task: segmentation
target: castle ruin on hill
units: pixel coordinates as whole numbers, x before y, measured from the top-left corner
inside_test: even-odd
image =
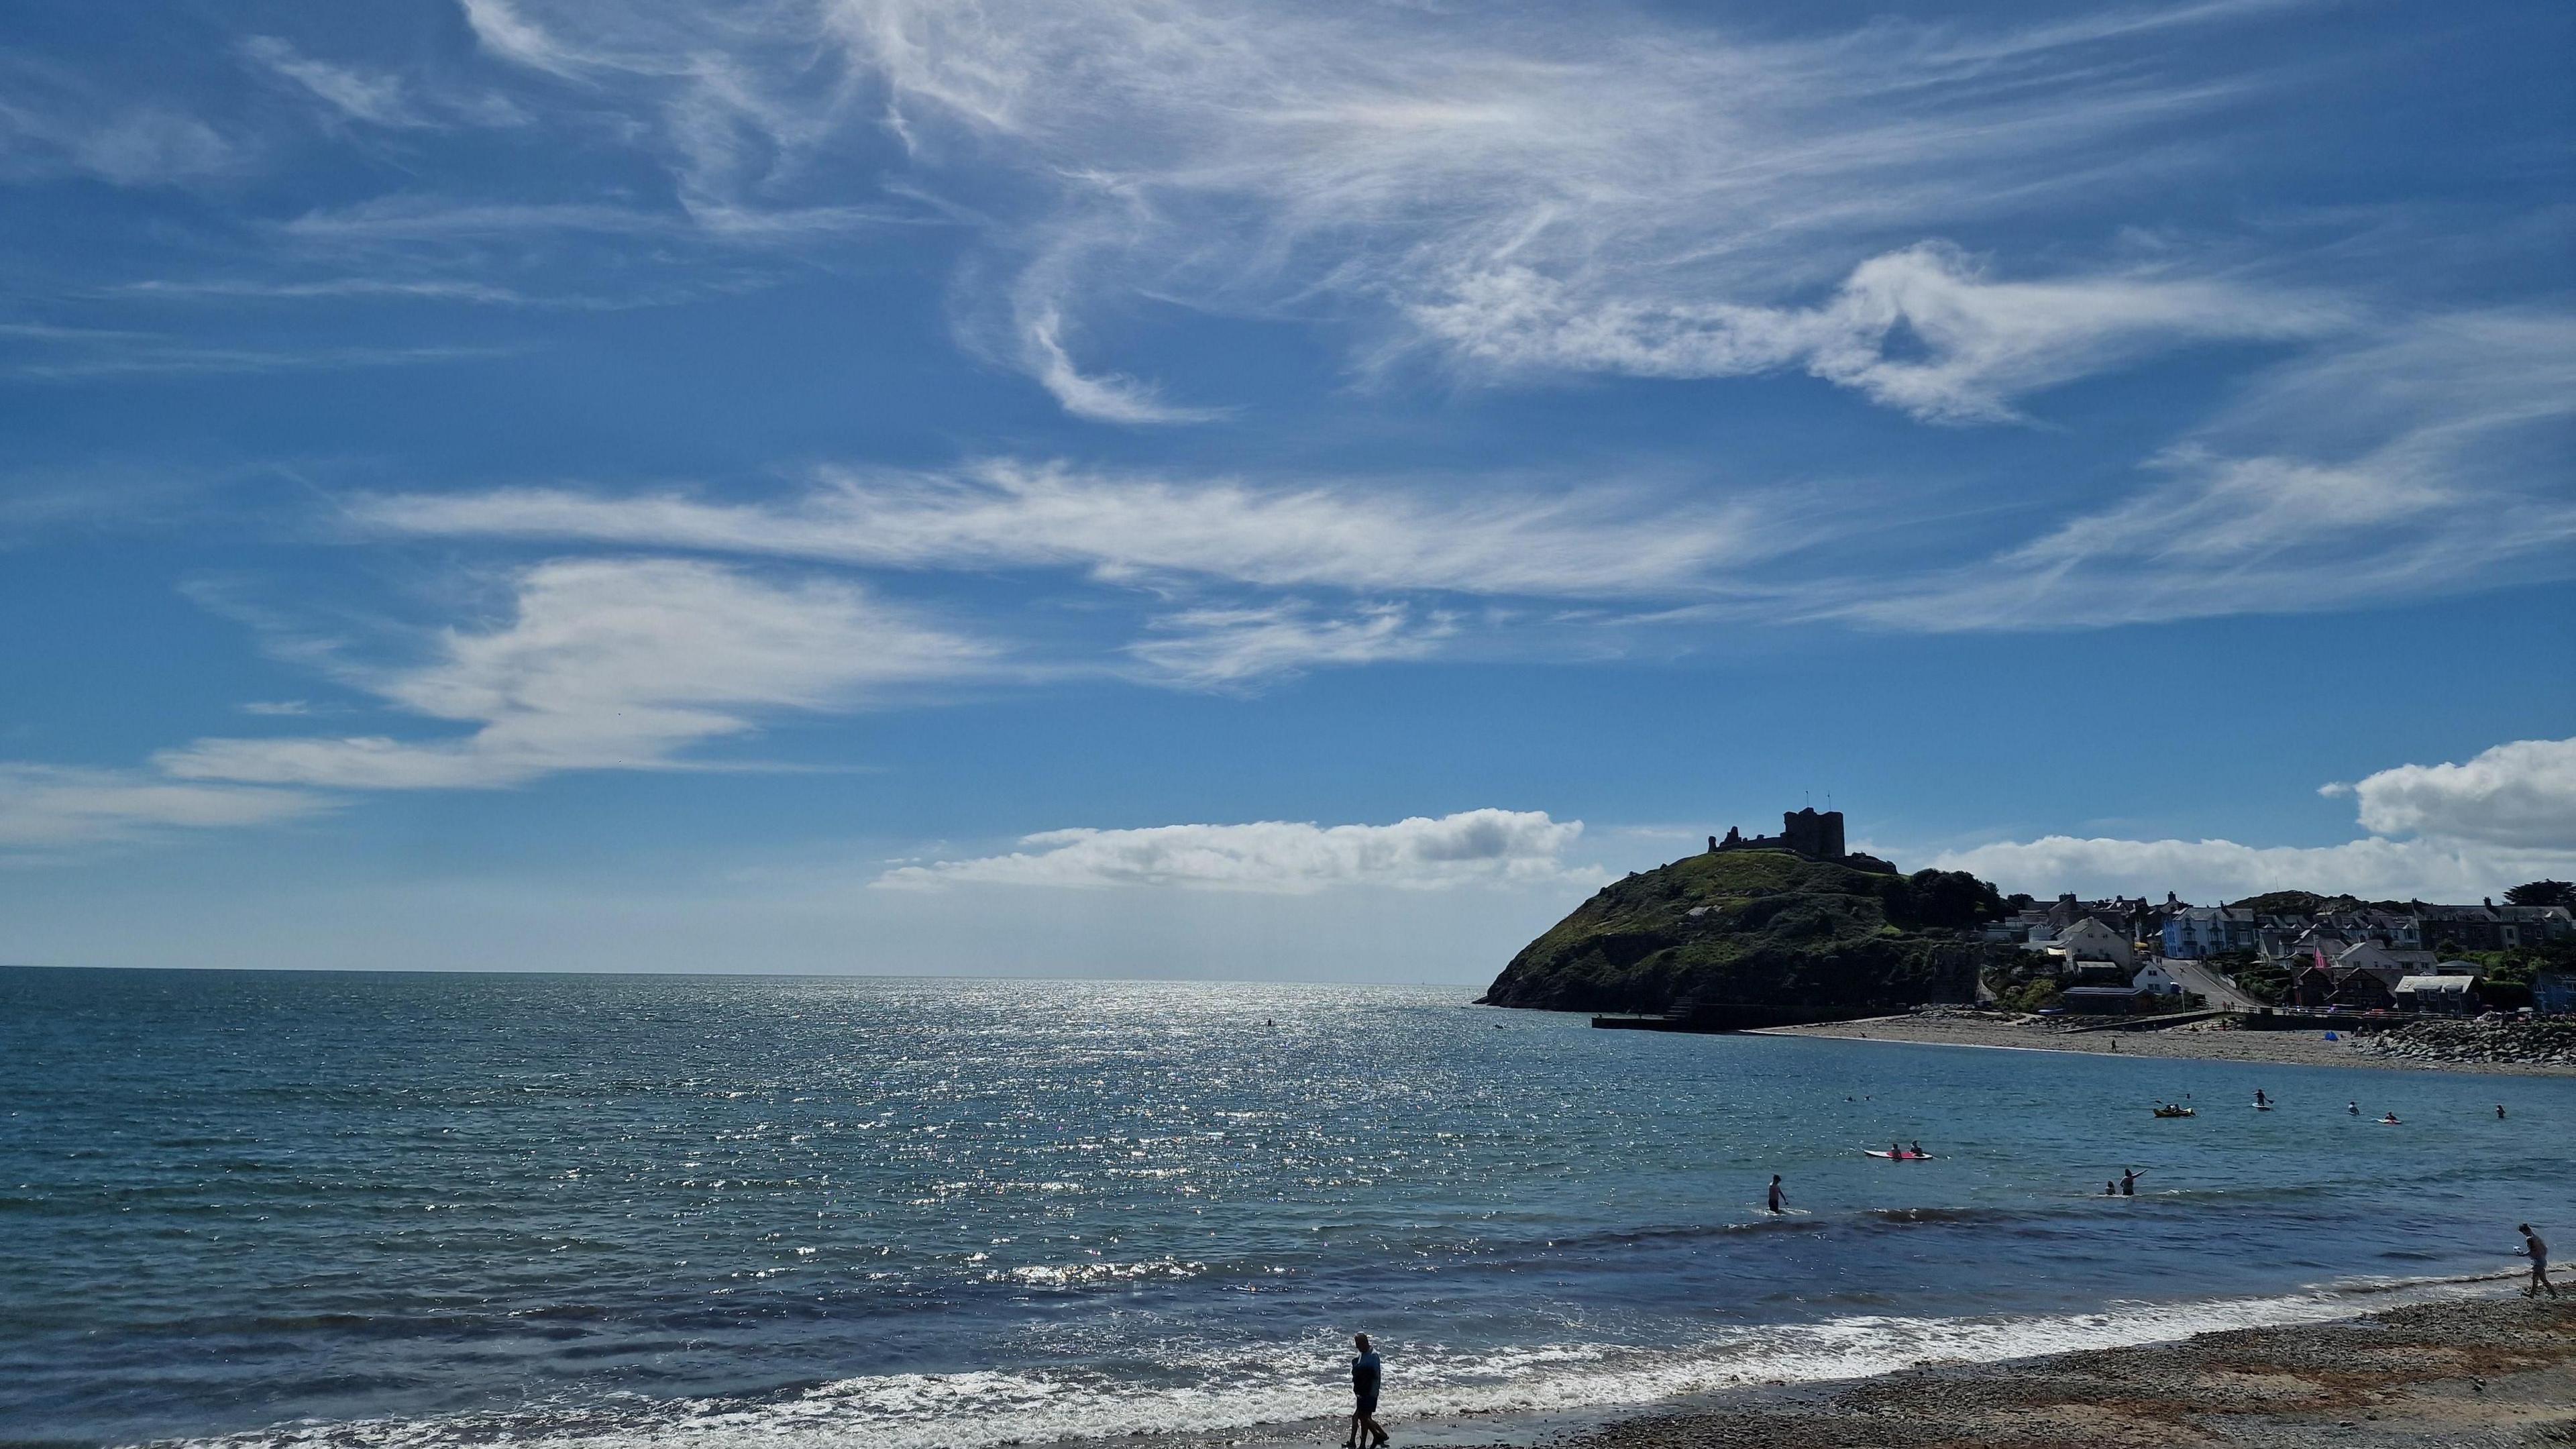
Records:
[[[1813,859],[1840,860],[1845,854],[1844,816],[1838,811],[1821,812],[1808,808],[1783,814],[1783,832],[1776,836],[1744,837],[1738,829],[1731,826],[1723,840],[1710,836],[1709,849],[1712,853],[1727,850],[1787,850]]]
[[[1783,814],[1783,829],[1779,835],[1748,837],[1732,826],[1723,838],[1709,836],[1709,853],[1745,850],[1786,850],[1806,858],[1870,870],[1894,873],[1894,865],[1879,858],[1846,850],[1844,818],[1840,811],[1820,811],[1807,808]]]

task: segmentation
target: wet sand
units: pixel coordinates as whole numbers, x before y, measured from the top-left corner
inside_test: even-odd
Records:
[[[2336,1323],[2218,1332],[2163,1345],[2069,1353],[2013,1363],[1915,1369],[1850,1383],[1770,1391],[1749,1399],[1660,1410],[1548,1442],[1563,1449],[2048,1449],[2058,1446],[2247,1446],[2252,1449],[2360,1446],[2364,1449],[2451,1449],[2576,1443],[2576,1298],[2531,1302],[2516,1295],[2415,1306]]]
[[[2359,1049],[2351,1037],[2336,1042],[2323,1041],[2324,1029],[2295,1031],[2225,1031],[2208,1022],[2152,1031],[2077,1031],[2064,1026],[1991,1017],[1905,1015],[1803,1026],[1761,1029],[1748,1035],[1794,1036],[2124,1055],[2131,1056],[2405,1070],[2435,1070],[2505,1075],[2576,1076],[2576,1068],[2550,1064],[2426,1062]]]

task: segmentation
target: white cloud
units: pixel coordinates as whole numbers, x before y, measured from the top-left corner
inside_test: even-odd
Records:
[[[2516,741],[2490,748],[2465,763],[2409,764],[2377,772],[2351,785],[2330,785],[2327,792],[2357,796],[2360,824],[2382,835],[2408,834],[2501,847],[2576,852],[2576,739]]]
[[[419,128],[436,124],[412,104],[401,77],[324,61],[303,54],[281,38],[257,35],[243,42],[242,52],[254,62],[320,100],[346,118],[392,128]]]
[[[1933,867],[1970,871],[2008,890],[2049,897],[2066,889],[2085,894],[2177,892],[2185,899],[2207,904],[2286,888],[2350,894],[2367,899],[2476,900],[2523,881],[2548,876],[2565,878],[2576,863],[2576,852],[2500,850],[2452,842],[2369,838],[2323,847],[2252,846],[2222,839],[2152,841],[2051,836],[2025,842],[2001,842],[1938,854]]]
[[[1388,825],[1322,825],[1278,821],[1230,825],[1183,825],[1117,830],[1071,829],[1030,835],[1013,854],[896,868],[878,879],[879,886],[923,888],[957,882],[1068,887],[1173,886],[1208,890],[1296,894],[1353,886],[1429,889],[1524,882],[1598,883],[1598,869],[1569,868],[1562,859],[1584,829],[1580,821],[1556,822],[1545,813],[1482,809],[1433,819],[1414,817]]]
[[[302,351],[207,346],[123,332],[58,337],[55,355],[0,365],[0,373],[31,382],[74,382],[117,377],[246,374],[369,367],[399,367],[488,360],[517,354],[514,347],[425,346],[419,347],[318,347]]]
[[[752,731],[767,714],[860,708],[903,688],[975,673],[991,661],[986,646],[939,629],[843,583],[761,581],[717,566],[680,560],[555,561],[529,569],[516,579],[512,617],[488,630],[444,630],[428,662],[351,680],[414,715],[474,726],[462,736],[421,742],[374,736],[202,740],[155,757],[159,769],[176,778],[365,789],[498,787],[561,770],[671,768],[695,745]]]
[[[549,488],[359,497],[349,514],[362,527],[423,535],[577,540],[802,557],[885,567],[1081,566],[1111,581],[1141,575],[1214,578],[1269,587],[1326,587],[1560,597],[1634,597],[1702,593],[1718,587],[1728,567],[1815,537],[1786,518],[1767,524],[1749,504],[1676,503],[1612,492],[1539,492],[1482,487],[1445,494],[1367,480],[1328,484],[1258,484],[1230,478],[1187,479],[995,460],[937,474],[827,472],[820,484],[785,504],[724,504],[676,494],[612,496]]]
[[[516,63],[563,76],[576,76],[584,60],[558,43],[543,28],[525,18],[508,0],[460,0],[462,11],[478,42],[488,51]]]
[[[162,104],[122,101],[96,94],[78,80],[0,57],[0,180],[44,179],[74,173],[127,187],[183,185],[239,171],[245,157],[238,147],[202,120]]]
[[[1713,377],[1794,365],[1916,415],[1955,421],[2006,416],[2014,398],[2191,338],[2307,335],[2317,309],[2205,278],[2085,269],[1991,283],[1919,241],[1952,226],[2029,213],[2078,188],[2096,197],[2195,158],[2147,148],[2254,89],[2226,71],[2174,80],[2173,48],[2280,5],[2262,0],[2108,14],[1986,30],[1885,21],[1794,39],[1763,39],[1639,10],[1480,14],[1475,25],[1411,5],[1272,6],[1245,0],[832,0],[810,7],[465,0],[468,18],[487,51],[599,86],[598,104],[630,107],[672,171],[692,215],[736,224],[803,204],[865,169],[833,163],[889,131],[904,144],[907,186],[970,194],[989,253],[970,273],[969,335],[1022,366],[1075,414],[1130,424],[1188,419],[1147,381],[1072,358],[1066,338],[1144,298],[1248,316],[1334,318],[1373,336],[1372,362],[1423,351],[1471,372],[1604,371]],[[1801,300],[1839,282],[1843,291],[1820,307]]]
[[[125,841],[165,830],[240,827],[293,819],[329,809],[330,801],[302,791],[174,782],[128,772],[0,762],[0,852],[43,852],[68,847]]]
[[[1933,861],[1940,868],[1974,871],[2008,890],[2149,893],[2171,890],[2204,903],[2287,888],[2395,899],[2473,899],[2490,896],[2525,880],[2576,874],[2576,739],[2512,742],[2487,750],[2464,764],[2404,765],[2374,773],[2356,784],[2328,784],[2322,793],[2356,796],[2366,838],[2323,847],[2251,846],[2223,839],[2149,841],[2051,836],[2028,842],[1998,842],[1946,853]]]
[[[2145,274],[2080,277],[2041,282],[1990,282],[1957,250],[1928,243],[1874,257],[1855,268],[1830,303],[1808,308],[1590,298],[1520,265],[1501,267],[1461,281],[1449,299],[1415,306],[1415,321],[1462,357],[1511,371],[1548,368],[1667,377],[1728,377],[1796,367],[1930,422],[1987,422],[2015,417],[2010,400],[2191,339],[2280,339],[2312,336],[2344,324],[2340,310],[2319,302],[2274,296],[2206,281],[2168,280]],[[1900,342],[1921,350],[1920,359],[1900,354]]]
[[[2576,321],[2549,314],[2489,312],[2427,317],[2275,367],[2204,429],[2157,461],[2169,480],[2102,510],[2074,517],[2036,539],[1932,579],[1870,589],[1867,599],[1830,604],[1819,612],[1897,628],[1933,630],[2099,626],[2260,611],[2295,612],[2565,575],[2576,560],[2576,502],[2567,489],[2566,458],[2576,414]]]
[[[1085,375],[1077,369],[1060,341],[1061,316],[1050,306],[1026,322],[1024,333],[1028,358],[1035,376],[1070,414],[1098,421],[1132,424],[1159,424],[1206,421],[1223,416],[1223,410],[1178,407],[1162,402],[1155,388],[1123,375]]]
[[[1322,665],[1350,666],[1429,657],[1457,628],[1454,616],[1438,613],[1419,619],[1406,607],[1390,603],[1367,606],[1340,617],[1320,616],[1308,605],[1293,603],[1265,607],[1191,610],[1155,619],[1151,625],[1158,635],[1129,645],[1129,651],[1160,678],[1192,687],[1222,689],[1291,675]]]

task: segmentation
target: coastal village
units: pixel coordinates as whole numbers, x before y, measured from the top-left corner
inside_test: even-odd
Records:
[[[1990,944],[2021,948],[2011,969],[1985,972],[1977,987],[1980,1001],[2065,1014],[2153,1013],[2196,1008],[2327,1013],[2473,1014],[2492,1009],[2576,1013],[2576,888],[2561,882],[2533,882],[2502,903],[2487,897],[2475,905],[2377,901],[2285,890],[2230,903],[2197,906],[2174,895],[2083,900],[2068,892],[2047,903],[2023,894],[2003,899],[2009,911],[1977,932]],[[1847,848],[1841,811],[1785,811],[1779,835],[1709,837],[1708,852],[1778,851],[1876,873],[1897,874],[1894,864]]]
[[[2526,981],[2497,977],[2491,958],[2576,941],[2576,914],[2564,905],[2521,905],[2486,899],[2472,905],[2323,899],[2285,892],[2232,905],[2195,906],[2169,893],[2161,903],[2133,897],[2082,901],[2070,893],[2044,904],[2016,896],[2014,913],[1986,928],[1987,940],[2016,943],[2048,959],[2063,1007],[2071,1013],[2130,1012],[2190,1003],[2329,1011],[2455,1013],[2528,1006],[2553,1014],[2576,1010],[2576,979],[2563,971],[2538,970]]]

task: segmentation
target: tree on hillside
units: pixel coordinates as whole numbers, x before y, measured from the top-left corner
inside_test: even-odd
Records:
[[[2576,908],[2576,883],[2556,880],[2538,880],[2514,887],[2504,893],[2505,901],[2516,906],[2559,906]]]
[[[2280,1004],[2288,995],[2291,977],[2289,972],[2251,950],[2237,950],[2213,954],[2206,964],[2229,978],[2245,996],[2260,1004]]]
[[[2325,905],[2327,898],[2312,892],[2285,890],[2249,897],[2233,903],[2235,908],[2247,910],[2260,914],[2313,915]]]

